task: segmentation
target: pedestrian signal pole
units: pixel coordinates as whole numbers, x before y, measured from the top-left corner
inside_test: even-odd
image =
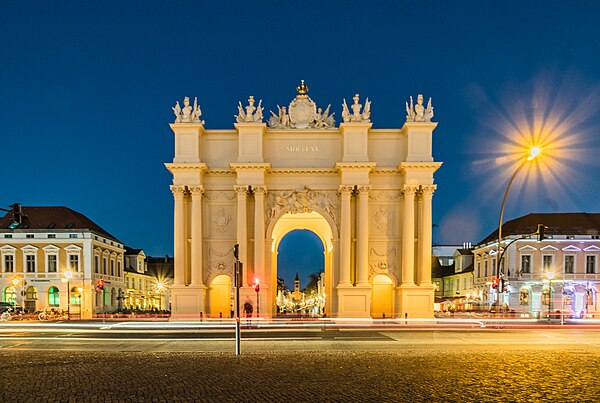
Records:
[[[241,341],[240,318],[240,312],[239,303],[240,295],[239,291],[240,285],[240,275],[242,271],[242,264],[239,260],[239,244],[235,244],[234,249],[234,256],[236,260],[234,266],[234,282],[236,291],[235,294],[235,314],[236,328],[235,332],[236,344],[236,355],[241,355]]]

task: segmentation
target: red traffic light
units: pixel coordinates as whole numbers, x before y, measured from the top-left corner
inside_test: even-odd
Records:
[[[494,289],[498,287],[499,285],[499,279],[496,277],[492,277],[492,288]]]
[[[97,282],[96,288],[98,291],[103,290],[105,285],[105,281],[102,279],[98,279]]]
[[[260,290],[260,283],[258,279],[259,278],[255,278],[255,282],[253,286],[256,292],[259,292]]]

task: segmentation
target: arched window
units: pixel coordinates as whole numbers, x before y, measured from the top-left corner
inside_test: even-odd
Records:
[[[37,300],[38,296],[36,287],[30,286],[26,288],[26,299],[29,300]]]
[[[525,288],[520,290],[520,305],[528,305],[529,303],[529,290]]]
[[[59,290],[58,288],[53,286],[49,288],[48,293],[48,305],[54,307],[58,307],[60,304]]]
[[[13,305],[16,305],[16,295],[17,295],[15,287],[10,286],[12,287],[9,287],[5,288],[3,297],[3,301],[9,303]]]
[[[70,291],[70,301],[71,305],[80,305],[81,303],[81,294],[78,287],[72,287]]]
[[[104,290],[104,306],[106,307],[110,306],[110,293],[106,286]]]
[[[114,287],[111,291],[111,306],[115,307],[117,304],[117,292],[115,288]]]

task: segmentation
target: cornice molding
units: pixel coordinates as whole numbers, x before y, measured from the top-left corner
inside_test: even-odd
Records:
[[[336,162],[335,167],[337,171],[348,170],[363,170],[368,169],[370,172],[374,170],[377,164],[376,162]]]
[[[206,172],[208,169],[207,163],[165,163],[165,167],[172,173],[174,173],[177,171],[181,171],[198,170],[202,173]]]
[[[405,172],[409,170],[431,170],[435,171],[440,168],[443,163],[441,162],[401,162],[398,166],[399,172]]]
[[[272,168],[270,163],[252,163],[248,162],[244,163],[245,162],[239,163],[231,163],[229,164],[232,171],[236,172],[239,170],[259,170],[268,171]]]

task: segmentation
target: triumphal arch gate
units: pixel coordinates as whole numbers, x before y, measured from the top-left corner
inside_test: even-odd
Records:
[[[342,101],[341,123],[336,126],[336,118],[330,107],[322,108],[308,96],[308,86],[302,81],[290,103],[266,114],[262,102],[250,97],[245,105],[239,104],[233,129],[205,130],[197,99],[191,106],[189,97],[173,108],[176,118],[171,127],[175,136],[175,157],[166,167],[173,174],[174,218],[174,283],[171,290],[173,316],[197,315],[229,317],[233,292],[234,245],[239,243],[239,258],[243,264],[241,302],[248,300],[255,306],[259,303],[261,316],[274,316],[277,311],[277,254],[280,240],[293,229],[312,230],[324,244],[325,289],[325,313],[330,317],[433,317],[434,294],[431,273],[432,198],[435,188],[433,174],[441,166],[432,158],[433,107],[419,95],[415,104],[412,99],[399,109],[398,118],[404,126],[393,129],[372,129],[371,102],[356,95],[348,102]],[[259,294],[252,288],[256,281],[261,285]]]

